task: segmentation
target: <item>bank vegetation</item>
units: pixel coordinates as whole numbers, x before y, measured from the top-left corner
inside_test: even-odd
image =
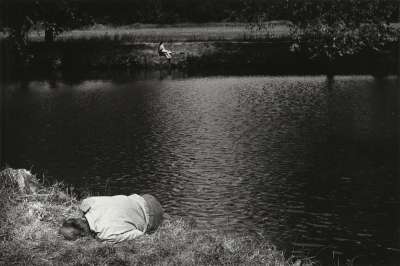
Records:
[[[141,237],[136,240],[114,245],[103,243],[91,238],[86,238],[73,241],[67,241],[58,234],[58,230],[64,218],[80,216],[78,206],[78,198],[70,193],[66,187],[59,183],[45,185],[34,177],[29,171],[12,169],[8,168],[0,172],[0,265],[7,265],[313,265],[308,262],[285,257],[283,252],[278,250],[264,238],[224,233],[216,231],[202,231],[197,229],[193,221],[176,217],[172,217],[165,221],[159,230],[154,234]]]

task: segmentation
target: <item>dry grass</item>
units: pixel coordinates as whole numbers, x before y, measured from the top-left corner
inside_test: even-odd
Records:
[[[161,228],[152,235],[142,237],[136,240],[115,245],[105,244],[93,239],[86,238],[75,241],[67,241],[58,235],[58,229],[64,217],[79,216],[78,201],[72,196],[67,194],[60,184],[40,188],[35,195],[20,193],[12,177],[19,173],[11,168],[0,172],[1,207],[0,226],[0,265],[7,265],[240,265],[292,265],[291,260],[285,259],[282,252],[278,251],[265,240],[212,232],[197,231],[190,223],[178,218],[172,218],[164,222]]]
[[[250,41],[272,39],[288,36],[289,32],[289,27],[284,24],[273,24],[267,29],[259,31],[254,30],[250,30],[246,24],[240,24],[215,23],[211,24],[190,24],[168,25],[141,25],[143,24],[115,27],[111,26],[98,24],[93,26],[64,32],[58,37],[58,41],[72,41],[77,40],[100,41],[112,41],[132,43],[158,42],[162,40],[166,42],[196,42],[219,41]],[[38,41],[43,40],[44,36],[42,31],[30,33],[31,40]]]

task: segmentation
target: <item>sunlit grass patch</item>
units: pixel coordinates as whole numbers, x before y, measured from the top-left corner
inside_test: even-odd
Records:
[[[251,41],[281,38],[289,35],[289,27],[284,24],[276,24],[261,30],[252,30],[247,24],[241,23],[215,23],[213,24],[190,24],[168,25],[134,25],[124,26],[94,25],[90,27],[63,32],[57,39],[59,41],[72,41],[76,40],[97,41],[106,41],[135,43],[146,42],[157,42],[161,41],[168,42],[197,42],[220,41]],[[35,31],[30,33],[30,39],[36,41],[44,40],[44,33]]]

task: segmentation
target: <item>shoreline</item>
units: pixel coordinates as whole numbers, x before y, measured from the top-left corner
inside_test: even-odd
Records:
[[[219,265],[230,264],[253,265],[300,265],[307,266],[313,264],[308,260],[300,261],[293,258],[285,258],[284,254],[263,238],[258,238],[224,233],[215,231],[209,232],[195,230],[195,224],[178,217],[173,217],[164,221],[162,226],[153,235],[146,235],[135,240],[114,245],[103,243],[91,238],[85,238],[74,241],[67,241],[58,235],[58,229],[65,218],[79,215],[78,198],[70,193],[66,187],[59,183],[51,185],[44,185],[33,176],[28,170],[8,168],[0,172],[1,211],[0,220],[0,264],[47,265],[79,265],[83,264],[98,265],[130,265],[135,264],[158,265],[175,264],[184,265]],[[34,189],[23,190],[27,187],[27,178],[34,181]],[[21,179],[25,187],[21,190]]]
[[[290,43],[280,40],[264,42],[177,42],[167,43],[166,47],[174,52],[171,65],[165,58],[159,57],[157,51],[157,43],[130,43],[85,41],[81,41],[45,43],[41,42],[30,43],[29,48],[30,57],[27,62],[18,61],[16,54],[12,52],[13,47],[4,42],[0,44],[5,52],[1,63],[3,80],[7,80],[18,72],[19,78],[23,72],[48,75],[54,73],[82,76],[93,71],[134,71],[175,70],[192,75],[231,75],[254,74],[279,75],[325,75],[370,74],[376,76],[384,76],[392,74],[398,74],[400,67],[397,59],[399,54],[398,44],[393,43],[388,46],[385,52],[380,53],[369,51],[363,51],[359,54],[344,56],[332,61],[324,59],[310,59],[305,55],[290,51]]]
[[[0,39],[0,48],[2,52],[1,64],[3,79],[24,71],[35,73],[86,73],[92,71],[111,71],[176,70],[190,74],[222,75],[253,74],[280,75],[312,75],[371,74],[377,76],[383,76],[400,73],[399,59],[399,44],[395,42],[388,43],[383,51],[362,50],[352,55],[344,55],[333,60],[326,58],[313,58],[301,52],[293,52],[291,45],[290,28],[288,22],[282,21],[269,22],[271,26],[259,31],[250,29],[247,24],[235,23],[182,24],[160,26],[151,24],[142,24],[122,26],[115,26],[98,24],[84,28],[63,32],[51,43],[44,42],[44,34],[39,31],[30,33],[28,46],[21,57],[13,44],[4,39]],[[164,41],[167,49],[173,51],[173,57],[170,65],[165,58],[158,57],[157,46],[160,40]],[[393,24],[393,28],[399,28],[400,24]]]

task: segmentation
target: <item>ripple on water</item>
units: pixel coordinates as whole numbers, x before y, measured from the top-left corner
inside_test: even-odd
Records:
[[[48,170],[48,176],[65,177],[66,182],[88,186],[97,193],[103,193],[106,185],[110,193],[153,193],[160,199],[168,213],[195,217],[201,228],[213,227],[244,232],[251,231],[263,232],[275,242],[289,249],[313,250],[332,249],[336,252],[349,251],[349,255],[366,254],[377,247],[398,248],[399,188],[396,181],[397,127],[396,79],[390,78],[380,80],[369,77],[335,77],[332,81],[322,77],[213,77],[175,80],[156,80],[115,83],[108,81],[86,81],[76,85],[56,84],[54,88],[46,82],[34,82],[27,84],[11,84],[6,92],[6,137],[8,141],[4,150],[10,165],[29,168],[33,166]],[[19,129],[22,123],[25,128],[24,133]]]

